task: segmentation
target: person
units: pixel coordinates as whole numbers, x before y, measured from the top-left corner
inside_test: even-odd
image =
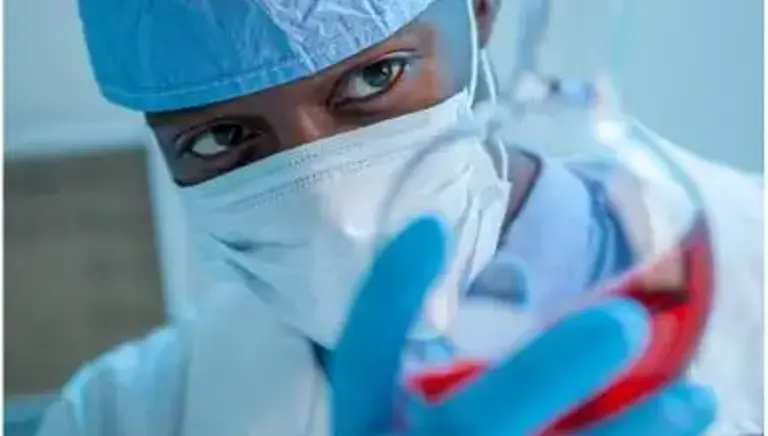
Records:
[[[376,216],[397,172],[423,142],[437,138],[472,115],[473,101],[493,95],[490,75],[478,76],[479,51],[490,38],[498,2],[487,0],[422,0],[208,1],[120,2],[80,0],[80,15],[94,73],[103,95],[112,102],[144,113],[188,209],[191,226],[214,261],[205,267],[220,285],[209,292],[193,318],[177,321],[140,340],[121,346],[80,370],[47,413],[40,435],[200,435],[391,434],[398,359],[427,292],[440,275],[441,287],[456,287],[469,268],[479,284],[497,252],[516,251],[537,271],[564,271],[542,275],[527,298],[537,302],[579,292],[599,273],[612,275],[626,266],[621,254],[626,241],[580,177],[566,167],[505,144],[450,149],[432,165],[420,168],[419,190],[409,191],[397,210],[403,230],[379,251]],[[756,346],[731,342],[728,336],[759,333],[760,315],[742,313],[760,292],[751,275],[763,255],[754,235],[762,230],[761,188],[751,178],[674,150],[704,192],[717,226],[718,262],[727,263],[718,279],[718,297],[694,372],[628,410],[586,430],[597,435],[666,434],[742,434],[760,429],[762,406],[754,403],[759,366],[755,371]],[[408,403],[411,434],[531,434],[590,397],[640,355],[650,334],[647,313],[632,301],[611,300],[565,318],[478,381],[437,406]],[[446,228],[455,229],[457,262],[447,262]],[[417,217],[438,211],[439,220]]]

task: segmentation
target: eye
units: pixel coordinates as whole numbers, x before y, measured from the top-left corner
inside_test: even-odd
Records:
[[[365,66],[351,73],[342,83],[336,96],[337,104],[352,103],[357,102],[375,97],[386,92],[394,86],[401,77],[408,66],[410,62],[411,56],[406,53],[398,53]]]
[[[259,136],[259,133],[253,131],[242,124],[234,123],[222,123],[212,127],[188,140],[186,145],[182,147],[182,153],[188,153],[194,156],[202,158],[210,158],[222,154],[240,146],[244,143],[250,141]]]

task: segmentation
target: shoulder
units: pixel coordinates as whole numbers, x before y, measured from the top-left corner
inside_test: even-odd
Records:
[[[168,326],[155,331],[142,339],[124,344],[82,367],[63,390],[59,399],[48,411],[39,434],[43,436],[64,435],[92,435],[137,436],[174,434],[174,418],[178,417],[185,381],[188,348],[181,329],[177,326]]]

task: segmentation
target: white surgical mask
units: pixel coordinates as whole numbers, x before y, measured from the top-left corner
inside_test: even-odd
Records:
[[[384,218],[393,232],[418,216],[433,213],[443,220],[452,237],[453,257],[427,308],[426,323],[439,330],[455,310],[457,301],[467,284],[495,252],[511,188],[484,144],[482,133],[476,129],[459,129],[473,123],[469,97],[463,92],[434,107],[287,150],[199,185],[180,189],[194,230],[210,237],[209,247],[229,270],[262,300],[273,308],[277,316],[306,336],[327,347],[333,346],[342,326],[354,292],[381,242],[377,237]],[[412,158],[426,147],[431,147],[437,137],[451,137],[451,146],[443,147],[418,167],[412,178],[419,188],[403,191],[382,218],[383,204]]]
[[[496,251],[511,189],[506,173],[506,154],[503,146],[487,139],[483,121],[479,121],[472,110],[479,81],[484,80],[494,96],[488,68],[478,48],[477,31],[473,15],[473,1],[465,1],[470,36],[469,41],[472,68],[469,88],[433,107],[293,148],[193,187],[181,188],[193,230],[207,242],[208,258],[217,259],[218,271],[241,282],[274,310],[277,317],[317,343],[332,349],[342,328],[352,299],[384,238],[390,238],[414,219],[431,213],[442,220],[451,237],[448,266],[430,294],[422,320],[412,334],[420,340],[445,333],[465,290]]]

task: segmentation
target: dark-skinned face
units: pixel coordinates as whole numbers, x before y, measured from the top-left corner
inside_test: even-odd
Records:
[[[442,3],[454,2],[442,11],[427,10],[424,15],[385,41],[310,77],[283,85],[209,106],[145,115],[155,134],[174,178],[181,185],[194,185],[282,151],[321,139],[433,106],[454,94],[465,84],[468,70],[456,54],[456,33],[460,30],[438,17],[450,9],[452,18],[461,13],[461,0],[438,0],[435,9]],[[476,0],[476,12],[482,41],[488,37],[492,13],[488,0]]]

